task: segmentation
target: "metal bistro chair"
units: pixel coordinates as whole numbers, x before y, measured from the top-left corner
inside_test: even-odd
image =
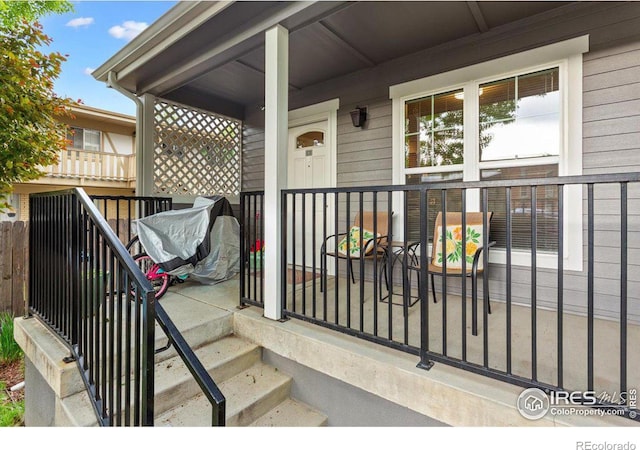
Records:
[[[375,217],[373,212],[368,211],[364,211],[361,222],[359,211],[356,215],[353,224],[348,232],[331,235],[326,238],[321,247],[321,292],[326,284],[327,269],[326,256],[346,260],[347,264],[348,272],[353,283],[355,283],[352,264],[352,260],[356,260],[362,263],[366,260],[372,260],[376,258],[382,258],[387,250],[388,224],[389,217],[387,212],[377,212]],[[331,239],[341,239],[338,243],[338,252],[329,250],[335,247],[335,241],[332,246],[328,245]],[[360,251],[360,234],[362,234],[362,242],[363,252]],[[373,235],[374,227],[374,217],[375,219],[377,237]],[[377,252],[375,252],[376,244],[377,239]],[[346,244],[350,238],[349,245]]]
[[[442,244],[443,240],[442,221],[442,212],[439,212],[435,221],[431,255],[426,272],[430,277],[433,300],[437,304],[435,284],[435,276],[441,276],[470,277],[472,281],[472,301],[473,315],[472,326],[473,335],[477,335],[477,294],[478,278],[482,276],[484,271],[482,254],[483,250],[484,229],[484,212],[472,212],[466,213],[465,223],[466,227],[466,245],[462,246],[462,214],[458,212],[447,212],[446,217],[445,243],[446,259],[446,269],[443,262]],[[418,286],[420,286],[420,264],[408,268],[418,272]],[[488,212],[486,233],[489,233],[489,225],[494,212]],[[462,270],[462,257],[466,259],[465,274]],[[495,245],[495,241],[489,241],[487,251]],[[487,312],[491,313],[490,301],[487,303]],[[487,282],[487,299],[489,287]]]

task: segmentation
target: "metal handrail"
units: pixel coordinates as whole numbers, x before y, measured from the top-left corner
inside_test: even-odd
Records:
[[[30,255],[29,313],[39,318],[69,347],[71,356],[66,361],[76,361],[100,425],[153,425],[154,361],[153,349],[155,338],[153,288],[86,193],[80,187],[69,190],[30,195]],[[133,379],[122,376],[133,372]],[[135,322],[135,332],[131,331]]]
[[[177,352],[212,405],[212,426],[225,426],[225,398],[214,381],[195,354],[165,310],[159,302],[155,302],[155,319],[166,334],[170,344],[174,346]],[[145,206],[151,206],[148,213],[153,213],[172,209],[172,197],[161,198],[148,196],[138,196],[134,197],[107,195],[92,195],[91,200],[103,202],[105,213],[108,208],[107,201],[143,201]],[[126,253],[130,254],[129,244],[125,248]],[[139,208],[142,214],[144,208]]]
[[[31,195],[30,259],[29,312],[36,316],[68,345],[71,356],[67,361],[76,360],[100,425],[152,426],[154,422],[155,319],[157,321],[213,405],[213,425],[225,425],[225,398],[160,304],[154,300],[154,289],[142,272],[91,198],[80,187],[70,190]]]
[[[165,333],[171,344],[175,347],[176,351],[186,365],[212,406],[212,426],[225,426],[226,416],[226,400],[224,396],[217,385],[178,329],[168,315],[166,311],[158,301],[155,310],[156,316],[156,320]]]

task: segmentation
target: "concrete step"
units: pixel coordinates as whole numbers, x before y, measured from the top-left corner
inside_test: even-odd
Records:
[[[234,336],[228,336],[194,350],[196,355],[213,379],[218,385],[255,365],[261,358],[261,348],[249,342]],[[200,388],[183,361],[179,356],[156,363],[155,399],[154,403],[156,414],[161,414],[186,400],[202,392]]]
[[[317,411],[305,404],[296,400],[289,398],[273,408],[262,416],[257,419],[248,426],[255,427],[317,427],[326,426],[328,418],[323,414]]]
[[[221,390],[227,399],[227,426],[244,426],[248,425],[280,403],[289,398],[292,379],[275,368],[260,362],[244,372],[219,385]]]
[[[185,339],[194,350],[204,345],[222,338],[233,333],[233,313],[219,308],[214,308],[201,302],[182,296],[173,295],[170,291],[161,299],[162,305]],[[167,339],[160,326],[156,323],[156,331],[155,348],[159,349],[167,345]],[[171,346],[169,349],[156,354],[155,359],[156,363],[172,358],[178,354]]]
[[[227,401],[226,426],[320,426],[326,424],[326,417],[307,406],[289,398],[292,379],[274,368],[259,361],[247,370],[223,382],[219,386]],[[211,405],[204,395],[200,393],[156,418],[155,426],[172,426],[176,427],[211,426]]]
[[[262,349],[249,341],[231,335],[196,349],[195,353],[220,388],[226,399],[226,426],[280,427],[311,427],[327,425],[327,417],[302,403],[290,398],[291,378],[261,361]],[[155,396],[156,426],[211,426],[211,406],[180,357],[176,356],[156,363]],[[84,391],[63,399],[63,405],[68,411],[69,417],[76,418],[63,425],[93,426],[97,424],[91,406]]]
[[[262,362],[262,348],[233,334],[233,312],[218,308],[212,308],[197,300],[168,293],[161,303],[226,398],[226,426],[326,426],[326,417],[307,406],[290,398],[291,378]],[[211,426],[211,406],[181,358],[176,353],[174,347],[155,355],[155,393],[154,404],[157,426]],[[63,400],[64,406],[70,419],[68,425],[92,426],[97,424],[95,420],[84,420],[95,415],[85,393],[82,391]],[[163,347],[168,341],[157,323],[155,348]]]
[[[291,378],[283,374],[276,369],[261,362],[258,362],[248,369],[219,384],[220,389],[226,398],[226,426],[247,426],[288,398],[290,392]],[[203,394],[200,393],[158,416],[155,421],[156,426],[211,426],[211,407],[209,402]]]

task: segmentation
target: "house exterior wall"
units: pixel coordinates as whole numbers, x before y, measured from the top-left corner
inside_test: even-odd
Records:
[[[116,153],[122,155],[130,155],[135,153],[135,138],[131,134],[127,135],[110,132],[103,132],[103,152]]]
[[[388,97],[364,99],[357,104],[342,105],[338,114],[338,123],[337,138],[338,146],[337,183],[338,187],[377,185],[392,184],[392,154],[391,150],[392,136],[392,119],[391,102]],[[353,126],[349,112],[357,106],[367,106],[367,122],[362,130]]]
[[[135,118],[112,112],[100,110],[90,107],[81,105],[73,110],[74,117],[70,118],[66,117],[61,120],[73,127],[77,127],[86,129],[97,130],[101,132],[101,152],[112,153],[123,155],[135,154],[135,130],[136,132]]]
[[[243,135],[242,156],[241,160],[242,168],[242,174],[241,187],[242,191],[264,190],[264,115],[254,112],[246,117],[247,118],[243,124]]]
[[[586,4],[571,16],[563,15],[561,10],[543,21],[531,21],[488,31],[474,38],[453,42],[390,62],[376,67],[294,92],[290,96],[290,109],[334,98],[339,98],[337,141],[337,187],[392,184],[392,103],[389,97],[389,86],[587,34],[590,42],[589,51],[583,58],[583,174],[593,174],[638,171],[640,167],[640,71],[640,4],[633,2],[622,4],[605,4]],[[606,224],[609,220],[620,221],[617,217],[608,214],[619,214],[619,201],[610,189],[598,188],[595,192],[596,204],[602,213],[595,219],[595,313],[601,316],[617,317],[619,310],[619,234]],[[262,189],[264,156],[263,129],[260,112],[252,108],[245,123],[242,185],[244,190]],[[629,316],[634,321],[640,320],[640,259],[636,250],[640,245],[638,202],[640,194],[635,186],[629,188]],[[583,271],[566,271],[564,281],[564,308],[580,313],[586,313],[587,276],[585,259]],[[538,306],[554,308],[556,304],[556,271],[539,268],[537,274]],[[529,304],[531,290],[530,267],[514,267],[512,275],[512,298],[514,302]],[[505,298],[505,268],[497,266],[490,272],[491,298],[497,300]],[[352,127],[349,111],[356,106],[368,106],[368,121],[362,129]],[[587,256],[586,217],[583,223],[583,259]],[[586,215],[587,207],[585,198],[583,209]]]

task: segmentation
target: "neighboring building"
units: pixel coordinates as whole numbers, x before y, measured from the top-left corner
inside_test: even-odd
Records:
[[[39,179],[15,185],[10,200],[14,212],[0,214],[0,220],[29,220],[28,198],[30,193],[52,191],[79,186],[84,188],[91,195],[132,195],[135,191],[135,117],[82,105],[72,107],[73,118],[62,119],[72,127],[68,137],[70,144],[68,149],[60,153],[58,163],[45,168],[45,175]]]

